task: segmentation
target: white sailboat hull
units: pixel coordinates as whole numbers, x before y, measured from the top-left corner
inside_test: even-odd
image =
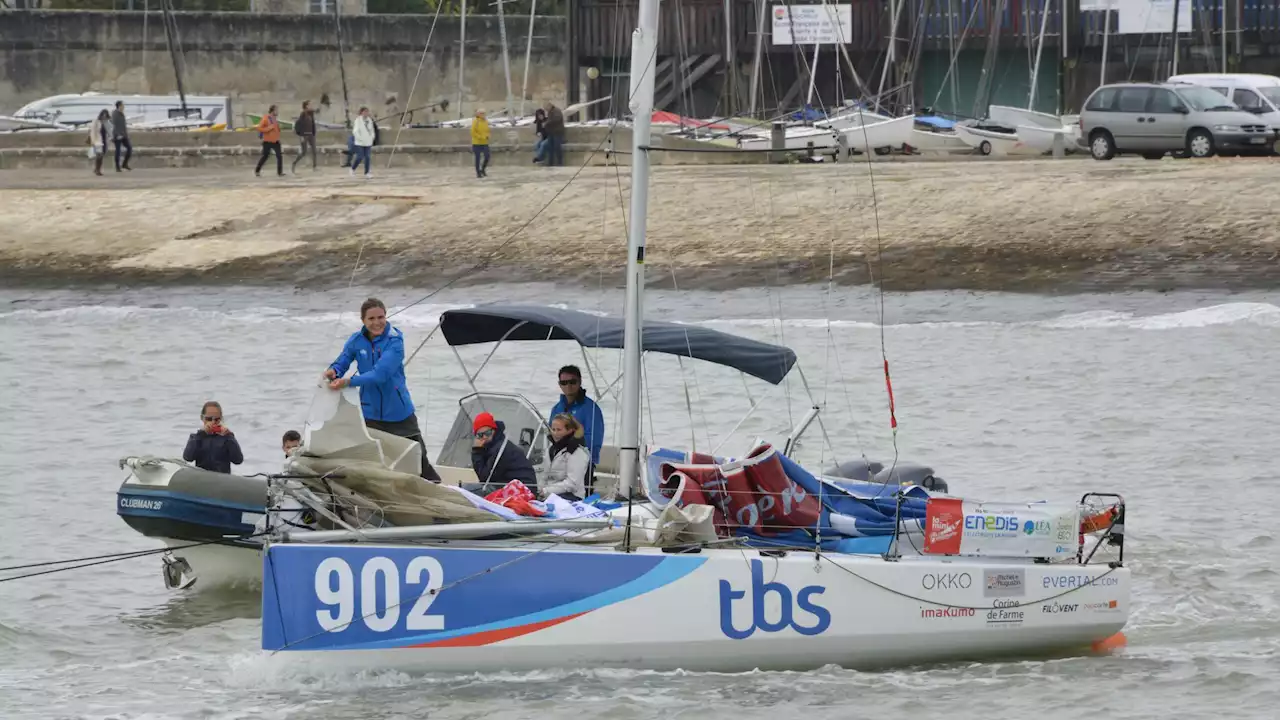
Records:
[[[973,148],[954,132],[947,133],[922,130],[918,128],[912,128],[910,138],[907,143],[916,150],[922,152],[935,152],[939,153],[960,152],[970,152]]]
[[[877,123],[893,119],[891,116],[867,110],[852,110],[832,116],[825,120],[814,122],[815,127],[839,130],[845,130],[867,124]]]
[[[958,124],[955,128],[957,135],[963,142],[985,154],[998,155],[1025,155],[1040,154],[1039,150],[1029,146],[1021,140],[1017,133],[1009,134],[980,129]]]
[[[1060,128],[1064,123],[1061,116],[1038,112],[1026,109],[1007,106],[991,105],[988,110],[988,117],[992,122],[1009,127],[1017,127],[1021,125],[1026,125],[1051,129]]]
[[[1064,150],[1070,150],[1075,148],[1075,138],[1078,132],[1077,128],[1065,126],[1054,128],[1048,128],[1037,126],[1019,125],[1016,129],[1018,137],[1027,148],[1040,152],[1049,152],[1053,150],[1054,141],[1056,137],[1061,137]]]
[[[328,668],[463,672],[570,667],[713,671],[804,670],[833,664],[856,669],[942,660],[1082,650],[1113,636],[1125,625],[1129,613],[1130,573],[1126,568],[969,559],[908,557],[893,563],[876,556],[837,555],[795,551],[778,558],[743,549],[707,549],[684,555],[648,548],[625,554],[611,548],[525,545],[511,548],[274,544],[264,558],[263,647],[279,662],[319,663]],[[1016,582],[992,583],[995,572]]]
[[[800,128],[787,128],[785,137],[784,150],[806,150],[811,142],[816,150],[838,147],[837,132],[827,129],[802,127]],[[738,141],[738,148],[745,150],[763,150],[772,149],[772,138],[766,134],[752,137],[741,137]]]
[[[841,131],[849,148],[865,152],[879,148],[898,148],[910,142],[915,122],[914,116],[907,116],[849,128]]]

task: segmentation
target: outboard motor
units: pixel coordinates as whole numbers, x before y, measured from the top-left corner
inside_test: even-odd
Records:
[[[867,460],[863,458],[859,458],[836,465],[823,473],[828,476],[866,482],[872,482],[877,474],[885,468],[881,463]]]
[[[936,476],[932,468],[918,464],[902,462],[891,468],[886,467],[881,463],[860,458],[842,463],[826,471],[825,475],[858,481],[880,483],[888,485],[899,485],[904,484],[917,485],[934,492],[948,493],[948,484],[941,478]]]

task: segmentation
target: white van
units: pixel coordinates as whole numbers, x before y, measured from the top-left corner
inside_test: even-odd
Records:
[[[1176,74],[1166,81],[1172,84],[1182,83],[1210,88],[1225,96],[1242,109],[1255,115],[1264,120],[1273,133],[1280,134],[1280,78],[1270,75],[1248,74]]]

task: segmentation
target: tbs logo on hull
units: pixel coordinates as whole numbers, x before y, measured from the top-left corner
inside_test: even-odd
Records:
[[[801,635],[810,636],[819,635],[828,629],[831,623],[831,614],[826,608],[816,602],[815,597],[825,593],[825,587],[813,585],[801,588],[793,598],[791,588],[781,583],[765,581],[763,561],[752,559],[750,563],[751,585],[750,590],[735,590],[728,580],[719,580],[720,622],[722,633],[733,640],[750,638],[758,630],[765,633],[774,633],[790,628]],[[738,601],[745,599],[750,592],[751,623],[740,630],[734,625],[733,610]],[[778,609],[775,613],[766,608],[766,598],[771,594],[776,596]]]

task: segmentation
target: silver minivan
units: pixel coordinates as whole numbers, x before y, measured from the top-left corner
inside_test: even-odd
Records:
[[[1080,142],[1086,145],[1095,159],[1108,160],[1120,153],[1135,153],[1149,159],[1158,159],[1170,152],[1198,158],[1209,157],[1221,152],[1237,152],[1269,148],[1272,136],[1266,124],[1255,116],[1241,110],[1219,93],[1204,87],[1148,83],[1125,83],[1101,86],[1091,94],[1080,115]]]

